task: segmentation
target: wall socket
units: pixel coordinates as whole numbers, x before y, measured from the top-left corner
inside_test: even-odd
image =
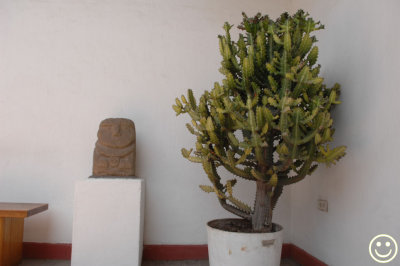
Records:
[[[328,201],[326,200],[319,199],[318,202],[318,208],[319,210],[324,212],[328,212]]]

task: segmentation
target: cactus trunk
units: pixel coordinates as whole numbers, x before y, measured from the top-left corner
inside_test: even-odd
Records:
[[[272,197],[271,199],[272,191],[272,186],[268,184],[268,182],[261,181],[257,181],[256,184],[257,188],[256,189],[256,195],[254,207],[254,211],[251,218],[252,220],[252,226],[254,231],[260,231],[266,228],[269,230],[272,225],[271,221],[272,215]]]

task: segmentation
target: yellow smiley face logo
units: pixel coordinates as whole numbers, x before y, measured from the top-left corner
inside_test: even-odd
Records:
[[[376,262],[381,263],[387,263],[391,261],[396,257],[398,250],[397,242],[396,242],[394,238],[388,235],[384,234],[382,234],[375,236],[370,242],[369,247],[369,251],[370,255]]]

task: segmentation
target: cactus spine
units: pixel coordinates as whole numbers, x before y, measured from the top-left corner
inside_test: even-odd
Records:
[[[203,92],[198,102],[189,88],[187,97],[176,98],[176,104],[172,106],[177,115],[187,113],[192,119],[191,124],[186,125],[188,129],[196,138],[195,151],[182,149],[182,155],[190,161],[202,164],[211,184],[199,186],[204,192],[215,193],[223,208],[243,218],[251,221],[254,231],[270,231],[272,226],[272,212],[285,185],[290,185],[303,179],[317,168],[318,163],[334,164],[345,155],[346,146],[341,146],[331,149],[328,144],[332,139],[334,131],[331,115],[332,108],[339,103],[340,86],[336,84],[330,89],[323,82],[323,78],[319,77],[320,65],[316,65],[318,54],[317,40],[312,32],[325,28],[319,22],[315,22],[307,13],[301,10],[291,16],[285,12],[275,21],[259,14],[250,18],[243,13],[243,22],[237,27],[243,31],[236,42],[231,40],[230,30],[233,26],[228,23],[224,25],[225,34],[219,37],[219,47],[222,58],[220,71],[225,77],[220,85],[217,81],[212,90]],[[249,206],[233,196],[233,189],[237,179],[230,179],[224,185],[218,173],[218,167],[224,167],[235,176],[257,182],[254,207]]]

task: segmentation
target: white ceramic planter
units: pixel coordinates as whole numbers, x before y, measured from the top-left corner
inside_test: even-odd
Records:
[[[280,266],[281,257],[283,230],[282,226],[274,224],[277,232],[265,233],[246,233],[230,232],[217,229],[210,227],[207,223],[208,241],[208,249],[210,266],[243,266],[247,265],[256,266]]]

